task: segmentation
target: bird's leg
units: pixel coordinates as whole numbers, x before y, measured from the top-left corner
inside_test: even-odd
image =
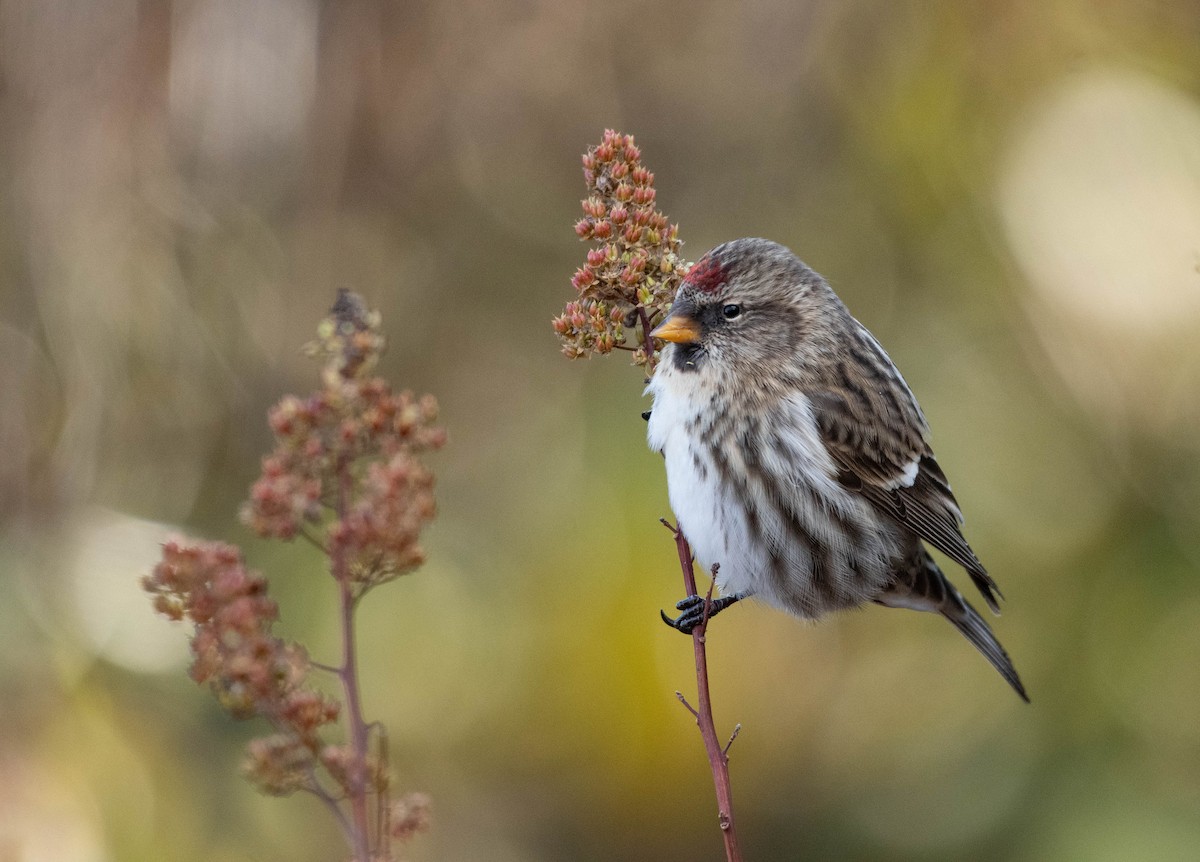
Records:
[[[676,618],[672,619],[663,611],[659,610],[664,623],[688,635],[706,619],[710,619],[722,610],[747,597],[750,593],[742,592],[714,599],[698,595],[689,596],[676,603],[676,608],[682,613]]]

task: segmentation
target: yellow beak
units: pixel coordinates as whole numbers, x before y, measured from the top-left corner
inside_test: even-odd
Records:
[[[649,335],[670,342],[687,344],[699,342],[701,335],[700,324],[692,318],[676,313],[670,315],[657,327]]]

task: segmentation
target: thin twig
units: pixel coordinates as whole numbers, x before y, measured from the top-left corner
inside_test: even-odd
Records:
[[[306,540],[323,554],[329,557],[329,551],[327,547],[304,526],[302,524],[297,531],[300,536]]]
[[[353,828],[336,799],[322,786],[318,782],[314,772],[310,767],[310,785],[300,787],[302,791],[310,793],[323,803],[335,818],[347,841],[353,843]]]
[[[716,575],[719,568],[719,564],[714,564],[712,571],[712,578],[708,587],[703,608],[701,626],[706,628],[712,606],[712,595],[715,585]]]
[[[681,691],[676,691],[675,694],[677,698],[688,711],[699,721],[699,714],[694,707],[693,708]]]
[[[343,662],[339,674],[346,697],[347,716],[353,752],[353,762],[349,771],[348,788],[352,814],[352,844],[355,862],[370,862],[370,841],[365,774],[367,766],[367,732],[362,713],[358,681],[354,621],[354,597],[350,580],[349,564],[344,551],[336,546],[331,561],[332,574],[338,586],[340,603],[340,619],[342,634]],[[348,513],[353,477],[347,465],[341,462],[338,466],[337,513],[340,519]]]
[[[732,733],[728,741],[722,751],[727,758],[729,750],[741,731],[742,725],[738,723],[736,723]]]
[[[718,805],[718,817],[724,843],[727,862],[741,862],[742,857],[736,834],[727,756],[728,746],[723,749],[718,741],[712,712],[705,645],[705,637],[712,590],[711,585],[706,598],[703,620],[692,632],[698,694],[698,705],[694,712],[704,743],[713,777]],[[663,522],[674,534],[684,582],[689,596],[697,595],[691,548],[684,534],[682,523],[673,528],[664,518]]]
[[[376,811],[376,831],[380,854],[384,859],[391,859],[391,838],[389,776],[383,771],[379,776],[376,789],[378,796]],[[377,721],[367,725],[368,732],[372,731],[376,732],[376,756],[381,770],[387,770],[387,765],[390,761],[387,729],[381,722]]]
[[[643,345],[646,353],[646,367],[648,375],[652,374],[655,366],[653,338],[649,335],[653,327],[652,327],[649,316],[645,308],[640,303],[637,307],[638,316],[641,324]]]

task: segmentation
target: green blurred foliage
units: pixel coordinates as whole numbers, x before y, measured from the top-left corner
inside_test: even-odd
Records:
[[[341,285],[380,308],[392,344],[381,371],[397,384],[438,395],[452,442],[437,459],[441,515],[429,535],[430,564],[362,605],[366,711],[388,725],[400,786],[433,795],[436,827],[412,847],[413,859],[573,860],[718,858],[715,804],[698,734],[673,693],[694,686],[688,644],[656,619],[680,595],[661,464],[645,447],[640,376],[620,360],[566,363],[549,328],[584,252],[571,231],[583,190],[578,158],[607,125],[635,134],[691,258],[723,239],[762,234],[787,244],[824,275],[889,349],[923,403],[975,545],[1009,599],[997,624],[1034,701],[1024,707],[958,635],[936,619],[874,608],[807,627],[758,606],[729,611],[709,638],[718,725],[743,724],[732,759],[735,805],[748,859],[1185,860],[1200,846],[1200,343],[1200,155],[1200,12],[1194,2],[776,2],[687,5],[276,0],[168,2],[0,2],[0,679],[0,860],[327,860],[345,852],[311,799],[263,800],[235,775],[241,746],[257,730],[231,721],[184,677],[184,633],[156,619],[136,587],[167,529],[243,543],[283,604],[283,630],[333,657],[332,585],[309,548],[254,542],[234,517],[268,442],[264,412],[282,393],[313,389],[315,368],[298,353]]]

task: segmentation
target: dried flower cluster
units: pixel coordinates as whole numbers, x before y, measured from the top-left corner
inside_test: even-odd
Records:
[[[391,834],[399,840],[406,841],[420,833],[428,830],[431,816],[431,801],[427,795],[422,793],[408,793],[394,803],[389,812]]]
[[[276,638],[270,631],[278,616],[277,606],[267,595],[267,583],[261,575],[246,568],[238,548],[215,542],[182,543],[174,541],[165,544],[161,561],[142,584],[154,597],[154,608],[172,620],[192,622],[194,629],[191,647],[194,659],[189,675],[199,684],[208,684],[224,708],[241,719],[260,715],[270,721],[277,733],[250,742],[243,768],[249,780],[270,795],[286,795],[299,790],[320,791],[316,776],[318,764],[331,764],[345,757],[344,746],[323,743],[318,731],[338,720],[341,704],[307,686],[311,665],[302,646]]]
[[[242,520],[261,535],[290,539],[307,528],[324,527],[328,541],[321,543],[329,553],[342,552],[345,574],[359,592],[410,571],[425,561],[419,541],[421,529],[434,517],[433,475],[417,456],[445,445],[445,431],[434,425],[438,407],[432,396],[415,397],[410,391],[395,393],[383,379],[366,377],[384,347],[377,315],[356,307],[357,298],[344,291],[330,316],[320,326],[318,340],[307,347],[311,355],[326,358],[323,388],[304,399],[287,395],[269,413],[269,423],[278,444],[264,460],[261,475],[242,510]]]
[[[435,515],[434,478],[420,456],[445,445],[446,433],[434,424],[438,407],[433,397],[393,391],[383,379],[368,376],[386,347],[378,316],[358,296],[343,290],[306,351],[323,362],[321,389],[304,398],[285,396],[268,414],[276,442],[242,510],[242,519],[260,535],[288,539],[302,534],[325,552],[338,587],[346,653],[337,669],[311,663],[304,648],[270,633],[279,613],[262,576],[246,568],[240,550],[226,544],[170,542],[164,546],[162,560],[143,582],[160,614],[194,625],[192,678],[210,686],[224,707],[237,717],[264,716],[275,732],[248,744],[244,767],[247,777],[266,793],[284,795],[300,790],[314,793],[335,813],[358,862],[391,860],[390,840],[406,840],[429,825],[429,800],[417,793],[389,802],[391,780],[385,757],[367,752],[370,728],[361,715],[353,632],[353,611],[366,590],[413,570],[425,560],[419,534]],[[314,667],[333,671],[343,685],[344,702],[319,692],[307,683]],[[348,742],[327,742],[322,732],[345,718]],[[367,796],[375,797],[378,815],[368,817]]]
[[[580,298],[569,303],[551,325],[563,343],[563,353],[572,358],[608,353],[615,349],[633,350],[633,362],[652,371],[658,352],[648,334],[665,314],[688,267],[679,256],[678,227],[655,207],[654,175],[641,164],[641,154],[632,137],[606,129],[602,142],[583,155],[584,178],[590,194],[582,203],[585,217],[575,224],[577,236],[592,243],[584,266],[578,269],[571,281]]]
[[[172,541],[164,545],[163,557],[142,585],[154,597],[154,608],[172,620],[188,620],[196,628],[191,644],[194,660],[189,673],[198,684],[208,684],[226,709],[238,717],[262,715],[303,742],[314,741],[319,727],[338,720],[339,704],[304,686],[310,666],[304,649],[273,636],[270,629],[278,616],[277,606],[267,595],[267,583],[261,575],[246,568],[240,550],[224,543],[208,542],[188,544]]]

